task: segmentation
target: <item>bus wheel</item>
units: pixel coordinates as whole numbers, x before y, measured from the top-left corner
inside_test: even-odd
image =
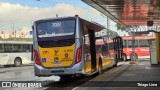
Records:
[[[117,67],[118,61],[119,60],[115,59],[115,65],[114,63],[113,67]]]
[[[117,63],[116,62],[113,66],[113,67],[117,67]]]
[[[123,61],[127,61],[127,56],[124,52],[122,56],[123,56]]]
[[[16,58],[14,61],[14,66],[18,67],[22,65],[22,61],[21,58]]]
[[[102,62],[103,61],[99,60],[98,71],[99,76],[101,74],[103,74],[103,69]]]
[[[138,55],[136,53],[132,53],[130,56],[130,59],[133,60],[137,60],[138,59]]]

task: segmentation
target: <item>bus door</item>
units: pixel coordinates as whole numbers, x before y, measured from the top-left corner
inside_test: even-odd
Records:
[[[123,42],[122,38],[118,36],[119,37],[117,37],[113,39],[114,47],[115,57],[116,63],[119,61],[123,61]]]
[[[91,57],[91,69],[92,67],[91,71],[93,72],[96,71],[96,54],[95,41],[95,32],[92,30],[88,30],[90,43],[90,47]]]

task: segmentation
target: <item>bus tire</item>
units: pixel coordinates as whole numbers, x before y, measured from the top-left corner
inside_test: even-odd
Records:
[[[98,68],[98,73],[99,75],[103,74],[103,70],[102,61],[100,58]]]
[[[122,55],[123,57],[123,61],[127,61],[127,56],[124,52]]]
[[[113,67],[117,67],[118,65],[117,66],[118,60],[115,59],[115,65],[114,63]]]
[[[138,55],[136,53],[132,53],[130,56],[130,59],[133,60],[137,60],[138,59]]]
[[[117,67],[117,63],[113,65],[113,67]]]
[[[17,67],[21,66],[22,65],[22,61],[21,58],[17,57],[18,58],[15,58],[14,62],[14,66]]]

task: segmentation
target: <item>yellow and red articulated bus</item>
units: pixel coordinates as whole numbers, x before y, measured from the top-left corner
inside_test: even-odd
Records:
[[[117,64],[118,63],[114,60],[116,59],[111,59],[110,55],[107,52],[102,54],[101,50],[97,51],[96,48],[96,40],[95,33],[100,31],[105,28],[103,26],[96,23],[90,22],[83,19],[77,15],[74,17],[65,17],[48,19],[44,19],[35,21],[32,28],[34,29],[33,38],[34,42],[33,43],[34,58],[35,64],[34,66],[35,70],[35,76],[47,76],[56,75],[61,77],[62,78],[66,76],[72,76],[87,75],[91,75],[99,72],[101,74],[103,69],[110,67]],[[107,48],[104,43],[103,48]]]

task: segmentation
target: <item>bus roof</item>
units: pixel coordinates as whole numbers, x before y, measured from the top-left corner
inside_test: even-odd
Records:
[[[42,22],[48,20],[53,20],[66,19],[70,19],[79,18],[82,22],[85,27],[84,28],[84,29],[88,29],[93,30],[96,32],[103,30],[101,29],[105,29],[105,27],[104,26],[99,24],[95,22],[91,22],[83,19],[81,18],[77,15],[74,16],[76,17],[59,17],[51,18],[43,19],[35,21],[35,23]]]
[[[135,36],[135,40],[148,40],[155,39],[155,36]],[[108,40],[104,40],[103,42],[103,39],[98,39],[100,40],[96,40],[96,45],[103,45],[105,41],[105,43],[112,43],[114,41],[112,39]],[[132,40],[132,36],[121,36],[123,40]]]
[[[0,44],[33,44],[33,42],[31,41],[0,41]]]
[[[135,36],[136,41],[137,39],[141,40],[148,39],[146,40],[151,39],[155,39],[155,36]],[[132,40],[132,36],[122,36],[123,40]]]
[[[35,23],[46,21],[51,20],[53,20],[66,19],[72,19],[76,17],[55,17],[53,18],[48,18],[37,20],[36,19]]]

